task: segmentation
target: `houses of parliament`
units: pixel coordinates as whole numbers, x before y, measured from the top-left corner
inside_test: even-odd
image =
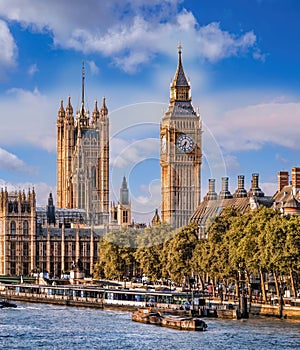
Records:
[[[120,195],[117,203],[109,203],[109,113],[104,97],[100,107],[96,100],[91,116],[85,104],[85,74],[82,66],[82,95],[80,108],[75,113],[69,96],[66,105],[61,101],[58,111],[57,120],[57,183],[56,206],[51,192],[49,196],[47,205],[43,207],[37,206],[35,190],[8,192],[7,188],[0,189],[0,275],[29,275],[33,273],[46,272],[53,276],[58,276],[73,269],[77,264],[90,277],[93,273],[94,266],[98,259],[100,238],[107,232],[132,225],[130,196],[125,175],[120,181]],[[278,192],[272,197],[265,197],[259,187],[258,174],[253,174],[252,187],[248,193],[244,187],[244,176],[239,176],[237,191],[232,196],[228,189],[228,177],[223,177],[221,194],[215,193],[215,179],[209,179],[209,190],[201,204],[202,125],[199,113],[195,111],[192,103],[190,83],[186,77],[182,61],[182,47],[178,46],[178,64],[170,89],[169,107],[161,120],[159,133],[160,141],[161,191],[161,218],[156,210],[152,223],[167,222],[172,228],[179,228],[193,221],[199,226],[199,235],[205,237],[205,228],[209,218],[220,213],[223,207],[239,205],[242,211],[260,205],[276,206],[283,212],[300,214],[300,168],[293,168],[292,177],[292,185],[289,184],[287,172],[280,172]]]
[[[34,188],[28,190],[8,192],[7,188],[1,188],[0,196],[0,275],[21,275],[26,276],[33,273],[46,272],[53,276],[59,276],[64,272],[69,271],[79,263],[86,275],[92,275],[94,266],[98,258],[98,247],[101,236],[110,229],[119,229],[130,224],[131,216],[131,209],[127,184],[125,176],[122,182],[118,204],[109,203],[109,121],[108,110],[104,97],[100,109],[96,100],[92,114],[86,109],[84,90],[85,70],[82,66],[82,96],[80,109],[74,112],[70,96],[65,107],[62,100],[58,111],[57,120],[57,199],[55,207],[52,193],[49,194],[47,207],[39,207],[36,203],[36,196]]]

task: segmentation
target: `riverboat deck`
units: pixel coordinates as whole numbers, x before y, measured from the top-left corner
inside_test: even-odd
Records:
[[[238,318],[238,304],[234,301],[218,301],[201,294],[174,291],[166,290],[160,291],[138,288],[131,289],[125,288],[106,288],[95,285],[43,285],[23,283],[19,284],[0,284],[0,297],[14,301],[20,301],[42,303],[99,308],[120,309],[128,311],[133,311],[140,307],[149,307],[157,309],[160,313],[176,314],[183,317],[191,316],[204,317]],[[258,315],[279,317],[281,311],[281,317],[300,319],[300,307],[293,304],[293,299],[288,304],[286,300],[280,311],[278,305],[272,305],[257,303],[248,304],[249,316]],[[186,307],[185,301],[193,299],[188,311]]]

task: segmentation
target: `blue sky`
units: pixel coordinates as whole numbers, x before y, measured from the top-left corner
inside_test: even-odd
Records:
[[[86,60],[86,105],[92,111],[95,99],[101,100],[105,95],[110,116],[111,150],[111,200],[117,199],[123,175],[127,177],[136,220],[147,221],[160,204],[159,123],[169,100],[169,86],[177,67],[177,41],[182,43],[184,69],[191,82],[193,105],[199,109],[204,128],[203,140],[202,195],[206,194],[208,178],[215,177],[218,192],[222,176],[229,176],[230,190],[235,190],[239,173],[245,175],[246,187],[249,188],[252,173],[260,173],[260,186],[268,196],[276,191],[277,172],[299,166],[300,94],[300,20],[300,2],[296,0],[209,0],[186,1],[174,0],[131,1],[65,0],[0,0],[0,110],[1,116],[0,139],[0,186],[19,189],[36,186],[38,204],[45,205],[49,191],[56,195],[56,119],[61,97],[65,103],[70,94],[74,110],[79,109],[81,94],[81,61]]]

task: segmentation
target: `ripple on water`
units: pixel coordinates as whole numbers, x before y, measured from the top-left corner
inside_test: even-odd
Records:
[[[109,310],[97,310],[85,308],[77,308],[57,306],[45,304],[32,304],[20,303],[17,309],[0,309],[0,348],[7,349],[80,349],[123,350],[127,349],[138,350],[158,349],[187,350],[199,349],[218,350],[222,349],[255,350],[261,349],[284,350],[300,348],[300,322],[294,322],[289,320],[267,319],[251,319],[243,321],[214,319],[206,319],[209,329],[205,332],[188,332],[131,322],[131,313]]]

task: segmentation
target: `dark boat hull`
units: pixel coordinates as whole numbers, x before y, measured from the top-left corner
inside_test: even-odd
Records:
[[[15,308],[18,306],[16,304],[6,300],[2,300],[1,302],[0,300],[0,308],[6,308],[10,307]]]
[[[152,312],[150,308],[140,308],[132,313],[132,321],[148,324],[152,324],[156,325],[180,330],[195,331],[202,331],[206,330],[207,326],[205,322],[199,318],[195,317],[191,317],[167,316],[163,316],[158,312]]]

